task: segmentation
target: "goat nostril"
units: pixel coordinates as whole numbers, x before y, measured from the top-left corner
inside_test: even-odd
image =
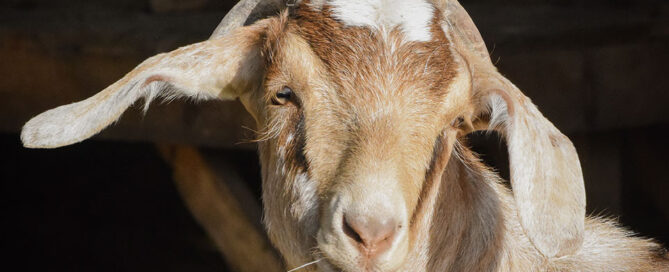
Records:
[[[342,228],[344,233],[355,242],[361,252],[370,257],[377,255],[387,250],[391,246],[397,227],[396,221],[391,219],[382,220],[371,217],[361,216],[356,216],[344,215],[342,222]]]
[[[343,223],[343,232],[352,239],[356,242],[360,244],[364,244],[364,242],[360,236],[354,228],[349,225],[347,218],[346,220],[346,216],[345,215],[342,221]]]

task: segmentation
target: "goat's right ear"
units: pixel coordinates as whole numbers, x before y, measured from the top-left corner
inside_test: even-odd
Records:
[[[119,118],[125,110],[141,97],[145,99],[145,110],[151,100],[156,97],[177,97],[184,96],[199,99],[215,98],[224,99],[234,99],[247,90],[257,88],[264,65],[260,54],[261,38],[270,18],[249,26],[238,28],[223,37],[186,46],[168,53],[159,54],[146,60],[122,78],[102,91],[85,100],[51,109],[33,118],[24,125],[21,135],[21,139],[25,147],[34,148],[54,148],[79,142],[94,135]]]

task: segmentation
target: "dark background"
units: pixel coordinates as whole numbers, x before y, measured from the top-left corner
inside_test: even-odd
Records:
[[[238,143],[253,136],[239,125],[253,126],[237,103],[210,102],[197,104],[182,102],[154,106],[144,118],[134,108],[120,122],[100,135],[83,143],[54,150],[31,150],[21,147],[18,135],[21,125],[34,115],[56,106],[88,97],[115,81],[146,57],[190,43],[206,39],[234,2],[218,0],[115,0],[5,0],[0,3],[0,150],[0,163],[3,267],[18,267],[20,271],[43,269],[53,271],[225,271],[225,262],[182,203],[171,179],[171,168],[159,155],[152,142],[191,144],[235,157],[251,187],[258,193],[257,163],[253,145]],[[642,0],[586,1],[564,0],[461,0],[479,27],[499,68],[531,98],[545,115],[574,142],[579,152],[586,183],[589,214],[618,217],[624,226],[669,245],[669,176],[669,146],[666,142],[669,131],[669,79],[666,66],[669,61],[669,4],[665,1]],[[473,135],[470,144],[506,178],[508,174],[503,143],[497,136]]]

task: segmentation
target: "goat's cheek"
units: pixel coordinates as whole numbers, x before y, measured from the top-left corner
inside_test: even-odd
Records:
[[[401,179],[402,185],[401,183],[402,194],[406,203],[407,214],[411,217],[418,204],[421,192],[425,183],[427,173],[430,169],[430,164],[434,155],[434,139],[438,136],[432,136],[438,133],[422,133],[430,136],[422,137],[406,147],[403,153],[403,161],[407,162],[403,169],[403,174]]]
[[[423,179],[422,175],[412,173],[410,174],[406,174],[406,178],[402,179],[401,192],[405,205],[406,212],[410,217],[412,212],[415,208],[417,204],[419,196],[420,189],[424,178]],[[395,201],[401,201],[399,198]]]

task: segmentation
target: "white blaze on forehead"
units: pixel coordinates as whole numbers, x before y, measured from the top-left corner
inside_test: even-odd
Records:
[[[325,1],[328,5],[332,6],[333,16],[348,26],[370,27],[381,29],[390,30],[399,26],[409,41],[427,41],[431,40],[430,24],[434,14],[434,8],[431,4],[424,0],[329,0]]]

